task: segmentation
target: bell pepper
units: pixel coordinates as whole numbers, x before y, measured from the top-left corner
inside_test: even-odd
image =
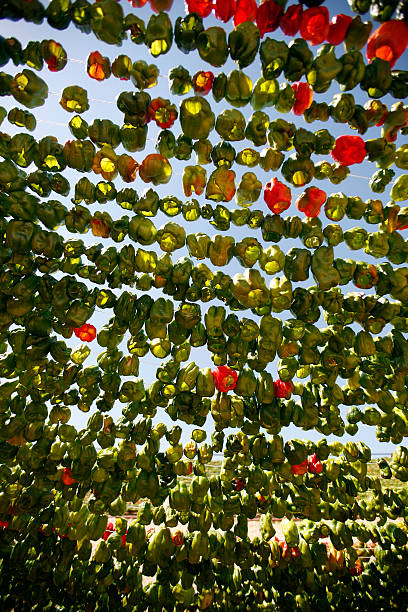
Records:
[[[340,85],[340,89],[343,91],[347,91],[356,87],[363,79],[365,72],[365,63],[362,55],[357,49],[344,54],[340,59],[342,66],[342,68],[335,78]]]
[[[256,17],[257,8],[255,0],[237,0],[234,17],[234,26],[236,27],[240,24],[249,21],[254,21]]]
[[[295,93],[295,102],[292,108],[292,113],[299,116],[303,114],[311,105],[313,100],[313,90],[308,83],[301,82],[297,82],[292,84],[292,88]]]
[[[34,130],[36,126],[36,120],[33,114],[21,109],[16,108],[12,108],[9,112],[7,116],[8,121],[13,124],[17,125],[19,127],[24,127],[30,131]]]
[[[245,137],[245,119],[240,111],[233,109],[227,109],[218,115],[215,126],[216,131],[224,140],[233,141],[243,140]]]
[[[130,74],[133,66],[131,58],[127,55],[121,54],[113,61],[112,66],[112,72],[113,76],[120,79],[126,81],[130,79]]]
[[[303,475],[307,473],[308,469],[308,461],[306,458],[302,463],[295,465],[291,465],[291,470],[292,474],[297,475]]]
[[[390,194],[391,199],[398,202],[408,199],[408,175],[401,175],[396,179],[392,185],[391,189]]]
[[[244,21],[236,26],[230,33],[228,39],[229,52],[232,59],[236,61],[240,69],[248,66],[253,62],[258,52],[260,41],[260,33],[258,28],[250,21]]]
[[[215,386],[217,391],[225,393],[230,390],[234,390],[236,386],[237,382],[238,376],[237,372],[231,368],[227,366],[218,366],[212,373],[214,378]]]
[[[81,340],[86,342],[90,342],[96,338],[96,330],[95,326],[86,323],[79,328],[75,328],[74,331],[75,335]]]
[[[293,383],[290,381],[283,381],[279,379],[273,382],[274,398],[280,398],[289,399],[293,391]]]
[[[212,10],[213,6],[213,0],[186,0],[186,7],[189,13],[195,13],[203,18],[209,16]]]
[[[62,93],[61,97],[60,104],[62,108],[70,113],[83,113],[89,109],[88,94],[86,90],[76,85],[72,85],[69,87],[65,87]]]
[[[339,275],[336,269],[332,266],[334,259],[333,248],[329,247],[321,246],[313,253],[311,267],[315,279],[321,289],[326,290],[338,285],[339,281]]]
[[[309,276],[309,271],[311,260],[311,254],[307,249],[303,249],[292,247],[286,255],[284,269],[285,274],[288,279],[295,282],[307,280]]]
[[[206,72],[201,70],[196,73],[191,80],[191,84],[193,88],[195,94],[207,95],[211,90],[213,84],[214,78],[214,74],[209,71]]]
[[[390,112],[386,114],[381,132],[381,136],[388,142],[394,142],[397,138],[399,128],[400,129],[406,128],[408,124],[408,113],[401,102],[392,106]]]
[[[237,70],[232,70],[228,76],[224,96],[230,105],[237,107],[245,106],[251,98],[253,85],[251,79],[241,71]]]
[[[123,92],[118,96],[117,103],[118,108],[124,115],[124,121],[136,127],[147,123],[149,119],[147,111],[151,101],[151,96],[146,92],[141,91],[137,92]]]
[[[250,168],[256,167],[258,165],[260,158],[260,154],[252,148],[248,147],[240,151],[237,156],[236,159],[237,164],[249,167]]]
[[[155,57],[168,52],[172,46],[173,38],[173,28],[169,17],[165,12],[161,12],[157,15],[151,15],[151,16],[146,27],[145,37],[145,43],[148,47],[151,54]]]
[[[404,52],[408,44],[408,25],[402,20],[390,19],[380,25],[378,29],[373,32],[367,41],[366,56],[370,62],[375,56],[390,63],[391,68],[394,66],[396,61]]]
[[[281,169],[283,177],[295,187],[301,187],[308,183],[313,179],[314,173],[314,164],[309,158],[299,157],[293,155],[284,162]]]
[[[109,58],[102,56],[98,51],[94,51],[88,56],[87,63],[87,72],[90,78],[94,79],[98,81],[102,81],[110,77],[111,71],[111,66]]]
[[[279,151],[290,150],[293,146],[293,137],[295,133],[295,127],[293,123],[289,123],[282,119],[278,119],[270,123],[269,128],[268,140],[271,146]]]
[[[300,157],[310,157],[313,152],[314,152],[316,139],[314,133],[311,132],[303,128],[298,128],[295,133],[293,140],[293,144],[296,151]]]
[[[327,7],[312,7],[303,12],[300,28],[300,34],[302,38],[310,42],[311,45],[321,44],[327,37],[329,30],[329,13]]]
[[[252,91],[250,102],[252,106],[255,110],[259,110],[265,107],[273,106],[277,100],[279,93],[279,85],[277,79],[266,79],[261,76],[256,83]]]
[[[185,166],[183,173],[183,185],[184,195],[191,196],[193,191],[198,195],[200,195],[203,193],[205,185],[207,181],[207,174],[204,168],[200,166]]]
[[[379,98],[385,95],[390,90],[392,83],[392,77],[389,63],[385,60],[376,57],[372,61],[366,68],[364,75],[359,86],[365,91],[367,91],[368,95],[373,98]]]
[[[327,42],[331,45],[338,45],[343,42],[346,36],[348,29],[351,25],[352,19],[349,15],[341,14],[336,14],[332,19],[329,25],[329,29],[327,37]]]
[[[367,153],[364,140],[358,136],[341,136],[336,139],[335,147],[332,149],[331,154],[334,160],[342,165],[347,166],[357,163],[361,163],[364,159]]]
[[[269,293],[264,278],[260,275],[259,271],[247,268],[244,274],[237,273],[233,278],[232,291],[234,296],[240,303],[249,308],[261,307],[267,304],[269,300]]]
[[[269,38],[267,38],[261,43],[259,52],[262,66],[262,74],[265,79],[275,79],[281,74],[287,64],[289,51],[287,44],[283,41],[279,41]]]
[[[277,171],[283,162],[284,158],[282,153],[271,148],[266,148],[262,150],[260,157],[260,166],[265,172],[269,172],[270,170]]]
[[[164,99],[159,97],[152,100],[149,105],[148,112],[149,118],[154,120],[157,126],[163,129],[170,128],[174,123],[177,118],[178,114],[177,110],[174,104],[171,103],[170,100]]]
[[[235,13],[236,6],[235,5],[235,0],[228,0],[225,2],[222,0],[214,0],[214,14],[216,18],[226,23],[232,18]]]
[[[279,22],[279,26],[284,34],[288,36],[293,37],[298,33],[303,14],[303,8],[301,4],[295,4],[288,7],[285,12],[281,17]]]
[[[344,45],[347,52],[354,51],[358,51],[364,47],[370,35],[372,28],[372,22],[362,22],[361,17],[359,16],[354,17],[347,30],[346,36],[344,41]]]
[[[139,60],[134,62],[130,73],[130,78],[133,84],[140,90],[150,88],[156,85],[159,74],[159,70],[157,66],[153,64],[148,65],[144,60]]]
[[[354,114],[356,109],[354,97],[352,94],[344,94],[336,94],[333,99],[329,106],[330,108],[330,114],[333,119],[336,123],[346,123],[350,121]]]
[[[214,127],[215,119],[214,115],[208,102],[201,97],[192,97],[182,101],[180,108],[180,122],[185,136],[194,140],[201,139],[206,139],[213,128]]]
[[[289,45],[289,50],[286,61],[284,64],[284,70],[285,78],[292,82],[301,80],[302,76],[306,75],[309,71],[312,65],[314,57],[306,41],[301,38],[295,38]]]
[[[335,221],[340,221],[344,217],[348,203],[348,199],[343,193],[339,192],[340,193],[332,194],[327,198],[325,205],[325,213],[328,219]]]
[[[139,168],[139,174],[141,179],[145,182],[152,182],[154,185],[165,184],[170,180],[172,173],[171,165],[166,158],[159,154],[149,154],[143,161]]]
[[[329,45],[323,45],[318,51],[310,69],[307,73],[307,81],[313,88],[316,93],[323,93],[328,90],[332,82],[342,70],[342,64],[335,56],[333,47]]]
[[[264,193],[264,199],[269,209],[275,214],[280,214],[289,208],[291,203],[291,192],[289,187],[278,181],[275,176],[272,183],[268,182],[265,186]]]
[[[211,175],[208,180],[205,193],[205,197],[210,200],[214,200],[216,202],[229,202],[234,197],[235,191],[235,173],[233,170],[229,170],[226,166],[219,166]]]
[[[225,31],[222,27],[214,26],[200,32],[197,37],[197,48],[201,59],[216,67],[222,66],[225,62],[228,56],[228,48]]]
[[[327,121],[329,117],[329,108],[326,102],[318,103],[313,101],[311,105],[304,113],[304,118],[307,123],[311,123],[317,120],[323,121]]]
[[[28,108],[34,108],[43,105],[48,96],[48,87],[44,81],[29,69],[24,69],[21,73],[16,74],[12,79],[10,83],[10,92],[17,101]]]
[[[369,183],[370,189],[374,192],[378,193],[382,193],[385,191],[385,187],[391,182],[395,174],[394,170],[387,169],[383,170],[379,170],[373,174],[371,178]]]
[[[238,205],[244,207],[248,207],[258,199],[261,192],[262,187],[262,183],[257,179],[256,175],[252,171],[244,173],[236,191],[235,198]]]
[[[308,457],[307,464],[308,464],[307,471],[312,474],[321,474],[323,471],[323,465],[317,456],[316,453],[314,453]]]

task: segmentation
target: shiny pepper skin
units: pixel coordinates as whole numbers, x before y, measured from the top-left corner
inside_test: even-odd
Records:
[[[299,30],[303,14],[303,8],[301,4],[294,4],[289,6],[283,16],[281,17],[279,25],[283,33],[288,36],[295,36]]]
[[[308,457],[307,464],[307,471],[312,474],[321,474],[323,470],[323,466],[319,459],[317,457],[315,453],[314,454]]]
[[[74,334],[81,340],[86,342],[90,342],[95,339],[96,335],[96,327],[90,324],[86,323],[81,326],[82,327],[76,328],[74,330]]]
[[[308,461],[306,458],[302,463],[295,465],[291,465],[291,470],[292,474],[297,475],[303,475],[307,473],[308,469]]]
[[[347,166],[358,163],[361,163],[364,159],[366,155],[366,149],[364,140],[361,137],[357,136],[344,135],[337,138],[335,143],[335,147],[331,150],[331,155],[336,162],[343,166]]]
[[[65,467],[63,471],[62,480],[64,485],[69,486],[76,483],[77,481],[71,475],[71,471],[69,468]]]
[[[304,212],[307,217],[317,217],[320,213],[321,207],[325,202],[327,197],[326,193],[322,190],[316,187],[308,187],[299,197],[296,201],[296,206],[300,212]]]
[[[329,30],[329,13],[327,8],[323,6],[309,8],[305,12],[304,10],[300,27],[300,33],[301,37],[309,42],[312,46],[321,44],[326,40]]]
[[[379,28],[372,33],[367,42],[366,56],[369,61],[376,57],[389,62],[391,69],[397,60],[404,52],[408,45],[408,24],[403,20],[390,20],[381,24]]]
[[[207,95],[211,91],[214,79],[214,74],[209,71],[201,71],[203,70],[197,72],[194,76],[192,80],[192,84],[195,94]]]
[[[235,389],[238,377],[237,372],[231,368],[227,366],[219,366],[214,370],[212,371],[213,377],[214,375],[216,389],[221,392],[227,392],[231,390]]]
[[[282,398],[289,399],[293,391],[293,383],[290,381],[283,381],[279,379],[273,382],[274,396],[276,398]]]
[[[305,82],[296,82],[292,84],[292,88],[295,93],[295,102],[292,108],[292,113],[298,116],[302,115],[311,105],[313,100],[313,90],[311,86]]]
[[[291,203],[291,191],[289,187],[281,182],[275,177],[272,182],[268,182],[265,186],[264,193],[264,199],[269,209],[275,214],[280,214],[289,208]]]
[[[342,43],[346,37],[347,31],[352,21],[352,16],[342,14],[338,14],[333,17],[330,23],[327,38],[327,42],[332,45],[338,45]]]

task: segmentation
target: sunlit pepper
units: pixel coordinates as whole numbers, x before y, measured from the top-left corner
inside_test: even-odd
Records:
[[[310,455],[307,460],[307,470],[309,473],[316,474],[321,474],[323,470],[323,466],[321,462],[317,457],[315,453],[311,455]]]
[[[273,382],[274,396],[276,398],[280,398],[289,399],[293,391],[293,383],[290,381],[283,381],[279,379]]]
[[[322,43],[327,37],[329,30],[329,13],[326,7],[318,6],[320,7],[312,7],[307,9],[303,14],[300,26],[300,34],[302,38],[310,42],[311,45],[317,45]]]
[[[295,102],[292,108],[292,113],[295,115],[302,115],[306,109],[307,109],[311,106],[313,99],[313,90],[311,86],[307,83],[303,82],[297,82],[292,84],[292,88],[295,93]]]
[[[211,90],[213,84],[214,78],[214,74],[209,71],[206,72],[201,70],[194,75],[192,79],[192,84],[195,94],[207,95]]]
[[[266,184],[264,191],[264,199],[269,209],[275,214],[280,214],[289,208],[291,203],[291,191],[289,187],[274,177],[273,181]]]
[[[226,23],[234,16],[236,8],[236,0],[214,0],[214,14],[216,18]]]
[[[236,385],[238,377],[238,373],[230,367],[226,366],[218,366],[212,373],[214,377],[216,389],[221,392],[227,392],[234,389]]]
[[[257,12],[257,5],[255,0],[237,0],[236,6],[233,23],[235,27],[242,23],[246,21],[255,21]]]
[[[281,4],[273,0],[269,0],[262,3],[258,6],[255,19],[262,38],[265,33],[275,31],[278,27],[284,10]]]
[[[397,60],[404,52],[408,44],[408,25],[405,20],[394,20],[383,22],[376,31],[372,33],[368,40],[366,50],[366,58],[370,61],[375,57],[385,60],[389,63],[392,69]]]
[[[294,465],[291,465],[291,470],[292,474],[297,475],[303,475],[307,473],[308,469],[308,461],[306,458],[302,463]]]
[[[293,37],[296,35],[299,30],[303,14],[303,9],[302,4],[294,4],[289,6],[281,18],[280,17],[279,25],[283,33],[288,36]]]
[[[150,154],[145,158],[140,166],[139,171],[140,178],[145,182],[151,182],[155,185],[167,183],[170,180],[172,173],[171,165],[166,158],[159,154]]]
[[[152,100],[149,106],[148,111],[149,117],[154,120],[159,127],[163,129],[170,128],[174,123],[178,116],[178,112],[175,105],[168,100],[159,97]]]
[[[327,197],[326,192],[321,189],[318,189],[318,187],[307,187],[304,192],[300,195],[296,201],[296,207],[300,212],[304,212],[307,217],[317,217],[320,213],[321,208],[325,202]]]
[[[187,196],[191,196],[193,191],[194,191],[196,195],[201,195],[204,191],[205,186],[206,184],[207,176],[205,168],[199,165],[194,166],[185,166],[182,179],[183,185],[184,194]]]
[[[213,8],[213,0],[186,0],[186,7],[189,13],[195,13],[204,18],[209,16]]]
[[[90,78],[94,79],[98,81],[102,81],[110,77],[111,72],[111,68],[110,61],[108,57],[103,57],[98,51],[94,51],[88,56],[87,63],[87,72]]]
[[[348,166],[357,163],[361,163],[364,159],[366,155],[366,149],[364,140],[358,136],[351,136],[347,135],[345,136],[341,136],[336,139],[335,147],[332,149],[331,154],[334,160],[344,166]]]
[[[336,14],[332,19],[329,25],[328,35],[326,39],[329,44],[334,45],[338,45],[343,42],[346,36],[349,27],[352,21],[352,17],[348,15],[342,14]]]

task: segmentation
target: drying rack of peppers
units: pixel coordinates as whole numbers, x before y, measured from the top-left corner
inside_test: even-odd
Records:
[[[341,14],[332,14],[321,0],[290,4],[280,0],[185,0],[185,14],[179,0],[52,0],[46,7],[38,0],[2,0],[0,14],[10,31],[24,20],[38,38],[23,45],[16,37],[0,38],[0,124],[0,170],[0,600],[2,611],[124,611],[387,610],[407,607],[408,449],[402,444],[408,433],[408,205],[408,144],[407,68],[408,10],[407,0],[348,0]],[[123,83],[118,97],[102,101],[68,80],[57,93],[52,82],[72,61],[95,92],[110,77]],[[42,36],[42,25],[70,33],[71,53],[86,34],[92,45],[123,45],[125,52],[113,58],[96,49],[81,59],[70,58],[61,42]],[[368,472],[371,450],[361,439],[364,426],[372,427],[379,442],[392,444],[392,458],[378,461],[381,478]],[[65,112],[65,140],[42,135],[41,126]],[[161,55],[193,57],[160,73]],[[289,425],[304,431],[314,440],[286,437]],[[260,516],[260,535],[250,539],[247,525]],[[110,118],[96,118],[91,109],[103,101]],[[211,461],[222,454],[222,468],[214,475]],[[57,95],[57,111],[40,112]],[[140,504],[134,520],[126,513],[130,504]],[[71,424],[86,413],[83,429]],[[276,519],[281,519],[282,537],[276,536]]]

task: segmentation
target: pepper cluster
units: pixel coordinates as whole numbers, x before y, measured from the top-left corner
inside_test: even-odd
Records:
[[[26,65],[16,76],[0,72],[0,94],[25,107],[0,108],[0,119],[26,131],[0,134],[0,446],[0,489],[1,607],[5,610],[110,610],[183,612],[187,610],[384,610],[403,605],[407,597],[408,451],[403,443],[408,434],[408,244],[403,232],[408,226],[408,147],[397,140],[408,131],[408,71],[392,69],[408,43],[408,31],[402,7],[392,20],[396,3],[372,2],[370,14],[383,23],[372,35],[372,23],[340,13],[330,21],[329,11],[317,0],[290,5],[272,0],[186,0],[188,14],[170,22],[171,0],[149,0],[154,13],[146,23],[113,0],[51,0],[46,10],[39,1],[5,0],[0,8],[0,18],[49,24],[60,31],[72,25],[108,44],[143,43],[154,58],[171,51],[173,42],[184,54],[196,51],[202,62],[221,68],[230,57],[239,66],[228,74],[200,69],[192,76],[183,65],[169,69],[169,94],[184,97],[180,102],[147,93],[158,84],[159,66],[122,54],[112,60],[93,50],[84,61],[89,77],[101,83],[112,75],[136,87],[117,96],[116,107],[123,115],[122,127],[109,119],[85,120],[91,102],[84,87],[65,85],[58,104],[72,115],[68,127],[73,139],[61,144],[54,135],[35,139],[36,119],[31,110],[48,103],[48,85],[37,73],[46,63],[51,73],[65,68],[69,57],[55,40],[30,41],[24,50],[16,38],[0,39],[0,64]],[[344,182],[362,161],[377,164],[369,185],[376,199],[320,190],[312,181]],[[326,436],[354,436],[371,426],[378,440],[395,446],[391,460],[379,460],[380,477],[370,472],[371,450],[362,440],[327,441]],[[188,162],[194,153],[196,162],[184,166],[178,196],[159,191],[174,178],[172,163]],[[313,121],[330,121],[361,134],[333,136],[328,129],[306,130]],[[286,439],[288,426],[320,434],[320,440]],[[234,19],[229,34],[221,25],[205,28],[203,20],[211,14],[224,23]],[[242,70],[258,62],[259,77],[255,84]],[[335,83],[341,91],[326,101],[315,100]],[[350,91],[358,85],[369,99],[361,106]],[[250,521],[260,517],[260,536],[249,537]],[[353,0],[352,8],[363,15],[371,4]],[[280,28],[291,42],[264,36]],[[82,430],[71,424],[80,413],[88,415]],[[379,99],[388,93],[400,101],[389,107]],[[346,53],[337,58],[334,47],[344,41]],[[294,199],[298,216],[284,216]],[[128,183],[149,185],[140,195]],[[132,0],[132,8],[143,8],[147,0]],[[108,314],[105,324],[98,325],[99,310]],[[237,165],[248,169],[236,183]],[[228,106],[219,112],[210,104],[211,100]],[[376,137],[364,139],[360,136],[377,128]],[[136,516],[129,520],[129,505],[137,506]],[[292,111],[294,123],[278,117]],[[199,231],[188,231],[190,222],[200,223]],[[343,255],[358,250],[361,261]],[[241,237],[237,228],[245,226],[251,234]],[[244,114],[248,103],[254,111],[248,120]],[[219,233],[206,234],[206,221]],[[151,148],[148,129],[157,133]],[[268,174],[261,182],[256,167]],[[139,161],[131,155],[147,150]],[[103,350],[94,358],[93,345]],[[238,209],[226,206],[234,198]]]

